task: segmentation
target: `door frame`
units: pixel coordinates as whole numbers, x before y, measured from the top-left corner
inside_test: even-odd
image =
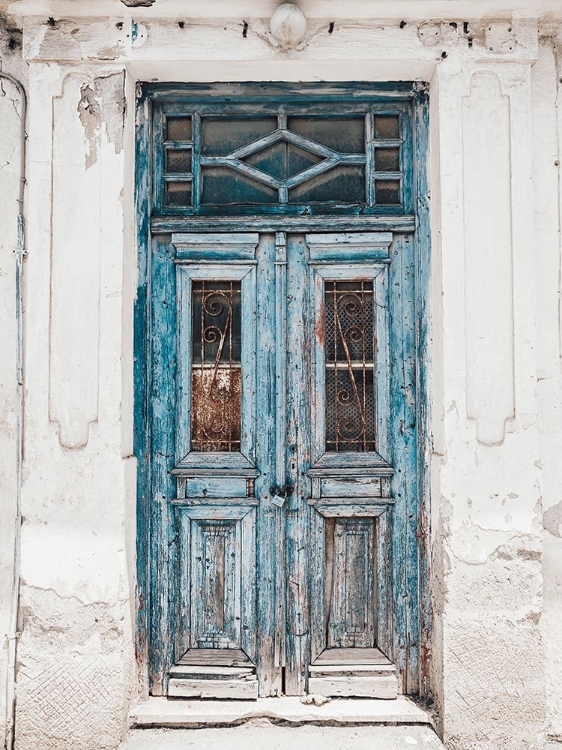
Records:
[[[413,170],[415,215],[341,216],[331,219],[331,231],[403,231],[413,232],[415,284],[415,340],[417,471],[417,514],[410,519],[410,538],[411,558],[407,558],[404,587],[418,595],[409,598],[404,610],[403,636],[404,694],[427,697],[431,694],[430,675],[431,644],[430,545],[431,365],[430,291],[431,251],[428,172],[429,162],[429,108],[428,85],[419,82],[411,83],[367,84],[363,82],[339,84],[245,84],[246,89],[263,92],[265,85],[276,97],[303,87],[326,98],[327,89],[335,104],[365,92],[380,95],[381,99],[410,99],[412,103],[413,133]],[[163,636],[151,628],[151,609],[159,604],[151,598],[151,584],[154,578],[154,566],[150,554],[150,536],[159,520],[152,494],[153,481],[150,458],[151,432],[149,400],[151,391],[151,308],[150,267],[151,239],[154,235],[184,229],[188,231],[255,231],[326,232],[326,219],[321,217],[283,216],[212,217],[196,223],[187,216],[178,222],[167,217],[151,218],[152,196],[152,101],[160,96],[186,96],[186,90],[197,88],[197,84],[138,84],[136,115],[135,197],[138,263],[138,280],[134,311],[134,453],[137,459],[137,494],[136,619],[135,648],[141,692],[146,696],[149,692],[149,662],[162,657],[154,654],[151,644],[161,642]],[[205,90],[210,91],[213,85],[205,84]]]

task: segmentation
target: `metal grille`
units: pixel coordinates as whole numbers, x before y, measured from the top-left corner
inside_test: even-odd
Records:
[[[192,406],[191,447],[193,451],[227,452],[240,451],[241,393],[241,284],[236,281],[194,281],[192,289],[193,324],[192,329],[192,383],[191,402]]]
[[[375,420],[374,345],[374,314],[373,283],[368,281],[350,282],[325,282],[325,346],[326,366],[325,379],[326,419],[326,451],[374,451],[376,437]]]

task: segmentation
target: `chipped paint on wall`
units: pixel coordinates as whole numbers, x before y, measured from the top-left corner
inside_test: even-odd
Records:
[[[91,83],[84,84],[81,88],[81,96],[77,106],[77,110],[84,129],[85,141],[87,145],[86,162],[86,169],[95,164],[103,126],[104,126],[108,141],[114,145],[116,154],[121,153],[123,146],[123,130],[125,111],[124,84],[124,72],[117,72],[106,75],[95,77]]]

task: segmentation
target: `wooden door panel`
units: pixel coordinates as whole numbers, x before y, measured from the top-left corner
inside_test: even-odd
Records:
[[[327,648],[358,647],[373,647],[375,642],[375,613],[375,524],[373,518],[359,518],[347,517],[326,519],[326,593],[328,604]]]
[[[259,236],[242,232],[238,235],[174,234],[177,299],[175,341],[177,363],[175,461],[170,473],[176,481],[176,496],[169,501],[175,512],[175,535],[171,542],[177,563],[170,569],[171,587],[175,594],[177,619],[172,625],[176,642],[175,657],[168,669],[168,694],[180,697],[257,697],[257,606],[256,533],[261,473],[268,468],[268,457],[256,453],[257,373],[259,366],[256,346],[257,302],[256,252]],[[235,652],[243,655],[251,674],[217,674],[217,667],[227,668]],[[185,667],[199,660],[197,654],[207,654],[212,663],[200,663],[196,674]],[[165,400],[157,408],[168,413]]]
[[[395,500],[390,489],[394,470],[389,461],[389,416],[390,382],[388,366],[390,345],[388,320],[389,298],[388,270],[391,234],[366,234],[358,235],[309,235],[310,295],[315,337],[310,344],[310,357],[314,374],[311,403],[312,459],[307,472],[312,484],[309,504],[314,511],[311,527],[312,547],[311,601],[312,659],[314,664],[325,655],[346,651],[347,663],[328,676],[310,669],[309,688],[334,696],[395,697],[398,684],[392,663],[390,591],[392,546],[390,521]],[[353,666],[368,654],[379,653],[375,647],[384,651],[382,655],[391,672],[367,676]]]
[[[255,508],[235,506],[197,505],[182,508],[184,537],[181,541],[181,558],[183,562],[179,572],[181,578],[180,586],[189,605],[186,612],[187,620],[184,624],[189,634],[186,649],[240,649],[255,663],[255,591],[256,587],[255,570],[251,563],[255,556]]]
[[[200,648],[232,648],[240,646],[240,572],[241,562],[237,554],[236,521],[230,520],[206,520],[192,522],[190,562],[191,560],[193,614],[190,631],[193,643]]]

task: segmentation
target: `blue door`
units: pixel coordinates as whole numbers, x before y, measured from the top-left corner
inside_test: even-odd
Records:
[[[252,699],[260,696],[317,694],[390,698],[411,690],[418,675],[418,450],[416,390],[416,244],[408,208],[412,200],[412,125],[410,100],[342,102],[339,117],[323,102],[210,103],[203,94],[198,104],[165,100],[155,105],[151,122],[154,147],[152,237],[147,265],[147,302],[143,336],[146,380],[144,452],[149,501],[142,506],[148,520],[149,607],[146,620],[152,693],[177,697]]]

